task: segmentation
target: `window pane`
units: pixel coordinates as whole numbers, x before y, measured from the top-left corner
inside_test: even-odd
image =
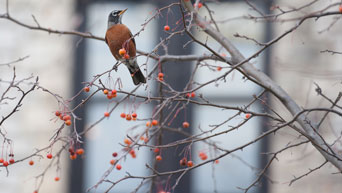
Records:
[[[248,8],[244,2],[228,3],[224,3],[220,2],[219,4],[213,3],[209,4],[210,9],[214,11],[213,16],[216,21],[221,33],[231,41],[240,51],[245,57],[249,57],[261,48],[253,42],[242,38],[238,38],[234,37],[234,34],[244,35],[262,42],[264,33],[265,24],[251,21],[243,20],[244,26],[241,25],[241,18],[237,19],[245,13],[248,13]],[[258,91],[259,87],[250,81],[246,81],[241,73],[236,70],[226,77],[226,80],[221,79],[215,83],[204,87],[199,90],[204,93],[206,97],[221,95],[232,97],[238,97],[242,95],[251,95]],[[198,72],[196,73],[195,80],[201,84],[214,79],[228,71],[230,65],[219,62],[215,62],[207,60],[207,65],[203,67],[199,68]],[[220,54],[230,57],[227,51],[223,48],[214,40],[204,33],[202,32],[196,34],[196,38],[209,46]],[[263,67],[263,54],[255,59],[251,59],[251,63],[261,70]],[[208,50],[202,46],[196,44],[194,51],[198,54],[209,54]],[[200,13],[209,18],[207,11],[203,9]],[[217,70],[217,66],[223,67],[223,69],[219,71]],[[211,70],[207,67],[211,65]]]
[[[208,164],[193,171],[192,186],[193,192],[199,193],[214,192],[214,189],[221,193],[228,193],[245,192],[236,187],[246,188],[255,180],[257,171],[256,168],[260,167],[260,143],[258,142],[231,154],[219,160],[218,164]],[[241,26],[241,19],[235,19],[242,16],[241,14],[248,12],[248,8],[243,1],[242,2],[213,4],[208,4],[213,11],[213,16],[216,21],[221,33],[234,43],[244,56],[248,57],[260,49],[255,43],[241,38],[237,38],[233,36],[235,33],[253,38],[262,42],[265,24],[251,22],[247,25]],[[200,89],[198,92],[204,95],[206,99],[215,104],[222,102],[226,105],[237,107],[242,107],[248,104],[252,95],[260,92],[260,88],[254,83],[243,78],[242,74],[236,70],[225,78],[225,80],[221,80]],[[238,129],[209,139],[215,141],[217,145],[225,149],[231,150],[249,142],[256,138],[260,132],[261,119],[254,117]],[[218,108],[194,106],[193,110],[194,114],[194,133],[200,133],[200,129],[207,131],[214,127],[210,126],[224,122],[238,111],[224,110]],[[229,70],[229,66],[221,62],[205,61],[206,63],[196,71],[195,79],[200,85],[216,78]],[[211,147],[204,143],[195,143],[194,150],[192,153],[196,163],[204,162],[197,156],[200,151],[206,152],[211,159],[224,153],[219,151],[214,151]],[[214,40],[202,32],[198,32],[196,37],[220,54],[229,57],[229,54]],[[245,120],[244,114],[242,114],[217,129],[213,132],[207,134],[212,135],[221,131],[227,130],[237,125]],[[263,55],[251,61],[257,68],[263,69]],[[201,46],[195,45],[195,54],[209,54],[209,51]],[[207,14],[207,10],[201,10],[203,15]],[[224,67],[220,70],[217,70],[217,66]],[[257,110],[259,107],[255,106],[253,110]],[[251,190],[248,192],[254,192],[257,190]],[[249,22],[244,20],[244,24]],[[208,14],[206,18],[210,18]]]
[[[208,164],[193,171],[193,177],[192,184],[194,192],[200,193],[213,192],[214,188],[214,179],[215,181],[218,192],[227,193],[232,192],[242,192],[235,187],[248,187],[250,183],[252,183],[255,178],[255,171],[250,167],[258,167],[260,157],[259,154],[259,142],[252,145],[237,151],[219,160],[219,164]],[[231,150],[240,146],[254,139],[258,136],[260,130],[261,120],[258,118],[254,117],[238,129],[232,131],[212,138],[210,140],[215,141],[218,146],[228,150]],[[211,130],[213,126],[223,122],[238,112],[236,111],[223,111],[219,109],[215,109],[210,107],[197,107],[194,108],[194,133],[201,133],[198,128],[200,128],[204,131]],[[218,150],[215,152],[213,148],[204,143],[195,143],[193,157],[195,159],[195,163],[201,163],[198,154],[201,151],[207,153],[209,157],[213,158],[225,153]],[[208,135],[212,135],[229,129],[244,121],[244,115],[242,114],[218,128],[213,132],[209,132]],[[229,103],[228,106],[242,106],[246,104]],[[214,172],[215,179],[212,178],[212,172]]]
[[[127,121],[120,117],[120,112],[125,112],[126,108],[123,108],[129,104],[123,104],[106,120],[105,120],[93,128],[86,136],[86,149],[87,155],[85,161],[85,179],[86,189],[98,183],[105,172],[111,167],[110,160],[115,158],[111,157],[113,152],[118,152],[119,158],[123,153],[123,147],[119,145],[119,143],[123,144],[123,141],[127,134],[132,137],[143,132],[144,127],[141,127],[135,130],[129,130],[134,126],[139,125],[139,122],[133,121]],[[133,175],[141,176],[150,174],[144,165],[150,160],[150,156],[148,148],[142,148],[136,152],[137,157],[134,159],[128,154],[126,161],[119,161],[123,168],[119,171],[115,170],[110,174],[108,180],[115,181],[125,176],[127,171],[128,172]],[[93,103],[88,105],[88,111],[86,119],[86,128],[102,117],[107,108],[107,104],[103,103]],[[131,180],[120,183],[114,188],[115,192],[129,192],[134,190],[140,184],[140,180]],[[97,192],[104,192],[105,188],[108,188],[110,184],[102,183],[96,191]],[[143,107],[138,109],[137,114],[142,115],[151,110]]]
[[[87,156],[85,162],[85,188],[88,188],[98,183],[105,172],[111,167],[110,162],[113,152],[120,152],[123,148],[118,143],[122,143],[127,134],[131,136],[142,133],[144,126],[139,123],[145,124],[145,122],[132,121],[128,122],[120,117],[120,113],[124,112],[126,113],[134,111],[132,99],[130,102],[122,103],[107,120],[105,120],[93,128],[86,136],[87,142],[86,141]],[[88,6],[87,13],[87,30],[98,36],[104,37],[107,27],[107,20],[109,13],[113,10],[128,9],[123,18],[123,23],[127,25],[133,34],[137,33],[142,27],[141,24],[145,23],[145,19],[151,16],[151,14],[155,8],[150,4],[139,3],[139,7],[132,3],[99,3]],[[86,40],[87,45],[86,54],[86,81],[91,81],[93,76],[103,72],[112,68],[116,61],[105,42],[93,40]],[[122,166],[121,171],[115,170],[110,174],[108,179],[115,181],[125,176],[127,171],[133,175],[143,176],[149,174],[145,166],[149,161],[151,156],[148,148],[143,148],[136,152],[137,156],[134,160],[128,153],[127,160],[119,162]],[[108,109],[109,102],[104,95],[98,94],[86,108],[86,128],[101,118]],[[103,76],[102,80],[105,85],[112,88],[115,81],[120,78],[123,85],[123,90],[128,91],[132,90],[135,86],[132,81],[130,74],[124,65],[120,65],[118,71],[111,74],[112,79],[106,78],[108,75]],[[135,38],[137,49],[145,51],[151,51],[155,43],[156,24],[152,21],[148,26],[139,36]],[[122,182],[115,186],[113,192],[131,192],[140,184],[140,180],[130,180]],[[148,105],[140,105],[137,110],[138,118],[143,118],[143,115],[150,115],[151,110]],[[142,66],[146,61],[146,57],[139,56],[137,61],[145,75],[146,65]],[[91,192],[103,192],[108,188],[110,184],[103,183],[96,189]],[[152,92],[153,87],[146,89],[142,87],[136,92],[144,95],[148,92]],[[133,126],[140,126],[136,129],[131,130]],[[143,187],[140,189],[146,191],[148,187]],[[116,98],[111,100],[117,101],[121,99]],[[134,104],[141,104],[137,100]]]

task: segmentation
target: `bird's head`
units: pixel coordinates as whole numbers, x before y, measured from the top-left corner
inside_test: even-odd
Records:
[[[122,20],[123,13],[128,9],[123,9],[125,10],[115,10],[110,13],[108,17],[108,27],[110,27],[116,24],[120,24],[122,23],[121,19]]]

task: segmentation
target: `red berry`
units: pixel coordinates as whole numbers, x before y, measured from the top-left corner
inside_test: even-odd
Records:
[[[70,121],[72,120],[66,120],[65,123],[67,126],[70,126],[72,122]]]
[[[132,142],[130,139],[126,138],[125,137],[124,142],[125,144],[130,145]]]
[[[132,116],[129,114],[126,115],[126,120],[128,121],[132,120]]]
[[[158,161],[161,161],[162,159],[163,158],[159,155],[157,155],[155,159]]]
[[[108,93],[107,96],[108,99],[112,99],[114,96],[110,93]]]
[[[209,157],[205,154],[199,158],[203,159],[201,160],[205,160]]]
[[[30,160],[29,163],[29,165],[32,165],[30,166],[34,165],[34,161],[32,160]]]
[[[58,181],[61,179],[59,177],[54,177],[56,178],[53,180]]]
[[[164,76],[164,74],[160,72],[159,74],[158,72],[158,78],[163,78]]]
[[[85,149],[81,148],[76,150],[76,154],[80,155],[84,154],[84,150]]]
[[[74,151],[73,147],[70,147],[68,151],[69,151],[70,154],[73,154],[74,152]]]
[[[187,164],[188,167],[192,167],[193,166],[193,162],[192,161],[188,161]]]
[[[163,81],[164,80],[163,77],[164,79],[164,74],[160,72],[158,75],[158,77],[159,81]]]
[[[169,25],[165,25],[164,28],[165,31],[169,31],[170,30],[170,26]]]
[[[183,121],[183,128],[189,128],[189,123],[185,121],[184,123]]]
[[[121,113],[120,116],[122,118],[126,118],[126,114],[125,113]]]
[[[122,48],[119,50],[119,54],[122,56],[126,54],[126,52],[125,48]]]
[[[117,95],[117,90],[114,89],[111,91],[112,95]]]
[[[82,89],[86,92],[89,92],[90,90],[90,88],[88,87],[84,87],[84,89]]]
[[[219,162],[219,160],[215,160],[215,163],[218,164]]]
[[[249,113],[245,115],[245,118],[248,119],[251,117],[251,113],[250,115]]]
[[[0,163],[3,163],[4,161],[4,159],[2,158],[0,158]]]
[[[220,67],[219,65],[217,68],[217,71],[221,71],[222,69],[221,65]]]
[[[113,157],[117,157],[118,155],[117,151],[116,153],[115,151],[112,155]]]
[[[339,7],[339,11],[342,15],[342,5],[340,5]]]
[[[199,152],[199,156],[202,160],[206,160],[208,158],[207,154],[203,152]]]
[[[134,118],[137,118],[137,114],[136,113],[132,113],[132,115],[130,115]]]
[[[52,157],[53,157],[51,153],[49,153],[48,155],[47,153],[47,157],[48,159],[52,159]]]
[[[124,58],[128,60],[130,57],[127,53],[126,55],[125,53]]]
[[[193,91],[191,94],[192,99],[193,98],[195,97],[195,93]]]
[[[4,161],[3,164],[3,166],[7,167],[9,164],[7,161]]]
[[[146,123],[146,127],[151,127],[151,122],[149,121],[147,122]]]
[[[10,165],[11,164],[15,163],[15,160],[13,158],[9,160]]]
[[[160,149],[159,148],[155,148],[154,151],[154,153],[159,153],[160,151]]]
[[[108,90],[106,89],[104,89],[103,92],[106,96],[108,94]]]
[[[77,159],[77,155],[78,154],[74,153],[70,155],[70,159],[73,160]]]
[[[56,116],[60,116],[62,114],[58,111],[56,111],[55,114]]]
[[[105,117],[109,117],[110,116],[109,112],[105,112],[104,115]]]
[[[113,165],[116,163],[116,160],[112,159],[111,161],[110,159],[110,164]]]
[[[154,126],[158,125],[158,121],[156,120],[152,120],[152,125]]]
[[[149,139],[149,138],[146,137],[144,140],[145,143],[148,143]]]
[[[182,158],[180,161],[180,165],[182,166],[186,166],[187,164],[187,159],[186,158]]]
[[[117,164],[116,167],[117,170],[121,170],[121,168],[122,168],[120,164]]]
[[[194,4],[194,8],[195,7],[201,8],[203,5],[203,4],[199,2],[198,4]]]
[[[71,116],[69,115],[64,115],[63,118],[64,121],[71,120]]]
[[[188,98],[190,98],[190,93],[187,93],[186,96]]]
[[[134,149],[130,150],[130,152],[129,152],[132,157],[132,158],[136,158],[136,155],[134,150],[132,150]]]

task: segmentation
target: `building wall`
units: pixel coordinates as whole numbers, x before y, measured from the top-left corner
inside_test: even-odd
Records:
[[[328,29],[334,20],[334,16],[317,19],[319,20],[311,19],[307,20],[295,31],[290,34],[272,47],[272,57],[271,68],[273,77],[289,94],[300,106],[305,108],[324,107],[328,108],[332,105],[316,93],[314,83],[317,83],[325,94],[334,101],[341,89],[342,65],[341,67],[342,55],[337,54],[333,55],[319,52],[328,49],[338,51],[342,51],[341,21],[339,21],[334,25]],[[327,164],[319,170],[295,182],[289,187],[289,182],[293,179],[302,175],[322,164],[325,160],[310,143],[288,150],[278,156],[279,161],[274,162],[271,169],[271,178],[275,181],[270,186],[270,192],[274,193],[311,192],[340,192],[342,185],[342,176],[337,174],[332,174],[338,171],[331,164]],[[270,147],[273,152],[285,147],[289,141],[293,144],[305,139],[291,129],[287,128],[280,131],[274,136],[270,137],[272,145]],[[340,136],[341,130],[341,118],[336,116],[329,116],[320,128],[320,133],[326,138],[328,143],[331,145],[336,138],[335,134]],[[291,18],[302,15],[311,11],[322,9],[333,1],[320,1],[311,7],[307,8],[301,13],[288,14],[287,18]],[[274,25],[275,36],[280,35],[297,23],[296,22],[287,22]],[[275,5],[283,6],[295,6],[307,4],[309,1],[301,0],[283,0],[275,2]],[[278,101],[273,99],[273,107],[284,115],[289,118],[288,113]],[[308,116],[315,122],[318,122],[323,113],[313,113]],[[341,150],[341,141],[332,147]],[[338,11],[338,4],[330,9],[330,11]],[[337,104],[341,105],[341,101]]]
[[[27,29],[6,20],[0,18],[0,63],[4,63],[15,60],[21,57],[28,56],[30,57],[10,67],[1,67],[0,72],[1,79],[9,81],[12,77],[13,71],[12,67],[15,66],[18,79],[26,78],[32,75],[39,78],[39,85],[48,89],[52,92],[57,93],[61,96],[66,98],[70,97],[71,89],[71,78],[74,51],[75,47],[70,36],[61,36]],[[1,129],[7,132],[7,137],[13,140],[14,158],[18,160],[35,152],[35,148],[47,147],[50,143],[49,139],[60,125],[59,122],[50,119],[54,118],[54,112],[58,107],[56,100],[50,95],[40,89],[28,95],[24,100],[24,104],[17,113],[3,124]],[[78,19],[74,14],[74,1],[70,0],[49,1],[29,0],[9,0],[9,8],[11,16],[29,25],[36,25],[31,15],[34,15],[41,26],[55,29],[66,30],[70,30],[74,29]],[[17,163],[8,167],[9,173],[6,178],[6,170],[0,168],[0,182],[1,192],[11,193],[24,192],[33,192],[35,189],[35,176],[39,175],[48,165],[51,162],[45,158],[47,152],[45,151],[41,154],[44,159],[38,157],[32,158],[36,163],[32,166],[28,165],[29,160]],[[56,166],[46,173],[40,192],[66,192],[68,165],[68,160],[64,154],[61,160],[62,172],[56,172]],[[9,101],[9,105],[0,105],[0,114],[5,115],[12,109],[14,104],[17,100],[13,101]],[[0,13],[5,13],[5,0],[0,0]],[[13,89],[9,96],[20,96],[19,92]],[[2,83],[0,86],[0,93],[3,93],[7,85]],[[60,146],[57,145],[52,148],[53,155]],[[62,179],[58,182],[53,181],[56,175]],[[29,86],[24,84],[23,88],[28,90]],[[4,147],[2,143],[0,147]]]

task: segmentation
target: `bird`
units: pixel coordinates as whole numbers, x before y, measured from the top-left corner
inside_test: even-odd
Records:
[[[109,48],[112,54],[117,61],[117,62],[122,61],[128,69],[131,75],[134,84],[137,85],[141,83],[146,83],[146,80],[138,65],[136,55],[136,45],[135,40],[131,32],[127,26],[122,23],[122,17],[124,13],[125,13],[127,9],[122,10],[114,10],[109,14],[108,19],[108,23],[107,30],[105,36],[105,41]]]

